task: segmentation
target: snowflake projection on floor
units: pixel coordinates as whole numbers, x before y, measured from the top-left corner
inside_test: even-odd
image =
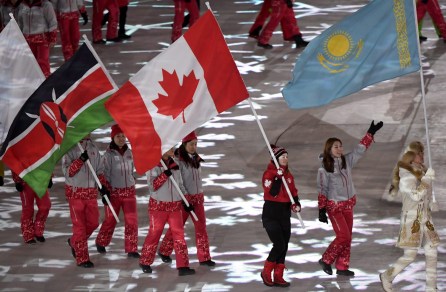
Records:
[[[52,204],[45,235],[48,239],[46,243],[33,246],[23,245],[20,233],[21,202],[10,176],[10,172],[6,172],[5,186],[0,189],[0,230],[4,235],[0,245],[0,287],[7,284],[19,291],[31,290],[34,286],[41,290],[57,282],[57,278],[74,282],[69,289],[73,291],[248,291],[264,289],[259,274],[272,246],[262,226],[261,217],[264,200],[259,178],[252,178],[242,169],[231,171],[222,169],[233,157],[228,157],[227,152],[221,150],[222,143],[229,143],[237,138],[231,131],[256,122],[252,114],[240,114],[240,109],[247,109],[250,104],[242,102],[232,111],[226,111],[202,126],[203,133],[199,133],[198,147],[205,161],[203,165],[206,213],[211,255],[218,264],[209,271],[199,266],[196,251],[193,223],[189,220],[185,228],[191,265],[198,270],[199,280],[178,280],[174,264],[166,265],[157,257],[153,264],[154,274],[143,274],[136,260],[128,259],[124,250],[124,222],[118,223],[112,241],[105,255],[98,254],[95,249],[95,240],[98,230],[93,233],[88,242],[90,254],[96,266],[90,272],[76,267],[66,240],[71,234],[71,222],[63,188],[64,179],[58,165],[53,180],[55,184],[51,192]],[[352,269],[356,272],[356,277],[351,279],[329,276],[320,270],[317,262],[325,249],[334,238],[331,225],[317,221],[317,201],[302,199],[302,215],[305,225],[304,230],[296,216],[292,215],[292,234],[288,250],[286,278],[293,282],[294,288],[309,282],[301,291],[381,291],[378,275],[402,254],[401,250],[393,248],[397,233],[388,234],[387,230],[398,230],[399,214],[380,217],[360,211],[355,214],[352,245],[353,255]],[[225,34],[225,38],[243,77],[254,74],[274,74],[274,66],[280,64],[280,70],[291,70],[299,52],[292,48],[283,48],[282,57],[275,59],[265,51],[255,48],[255,41],[248,38],[247,33],[263,1],[259,0],[241,0],[231,2],[233,12],[246,16],[236,25],[242,25],[246,33]],[[334,5],[330,3],[321,8],[307,3],[295,2],[294,9],[304,35],[310,40],[332,25],[322,17],[318,24],[305,25],[306,20],[327,15],[347,15],[359,9],[363,4]],[[159,21],[155,23],[138,23],[138,19],[126,25],[128,34],[164,33],[167,41],[172,28],[173,4],[165,1],[148,0],[131,2],[130,9],[147,8],[157,12]],[[257,84],[247,84],[256,109],[268,109],[268,103],[281,99],[280,88],[288,81],[271,76],[272,80],[262,80]],[[126,64],[117,60],[119,55],[131,55],[137,65],[141,66],[147,62],[147,54],[155,55],[170,45],[164,41],[158,41],[156,49],[144,50],[129,41],[123,43],[119,52],[105,65],[113,65],[113,74],[118,74]],[[424,291],[425,275],[424,254],[395,280],[395,286],[406,291]],[[137,200],[139,216],[139,251],[148,231],[147,206],[149,199],[145,175],[137,175]],[[93,139],[103,153],[110,141],[110,128],[94,130]],[[392,256],[378,261],[374,258],[367,259],[367,248],[378,250],[394,249]],[[446,291],[446,277],[438,277],[438,288]],[[446,227],[436,226],[441,237],[446,236]],[[445,263],[439,261],[438,268],[443,274],[446,267]],[[165,289],[157,288],[161,283],[173,283]],[[439,253],[446,253],[446,247],[441,243]],[[104,211],[100,200],[98,199],[102,220]],[[269,119],[266,114],[259,116],[261,120]],[[67,280],[65,274],[72,274],[74,278]],[[223,33],[228,28],[222,24]]]

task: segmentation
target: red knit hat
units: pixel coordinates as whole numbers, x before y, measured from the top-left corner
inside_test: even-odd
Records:
[[[273,152],[275,157],[277,158],[275,159],[279,159],[279,157],[285,153],[288,153],[285,148],[271,144],[270,146],[271,146]]]
[[[119,126],[120,125],[116,124],[112,126],[111,129],[111,137],[113,140],[114,136],[116,136],[118,134],[123,133],[123,132]]]
[[[190,133],[182,139],[182,143],[185,143],[195,139],[197,139],[197,137],[194,131],[193,131]]]

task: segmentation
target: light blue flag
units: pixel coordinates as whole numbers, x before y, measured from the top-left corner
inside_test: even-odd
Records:
[[[413,0],[374,0],[359,10],[328,29],[310,43],[297,60],[293,73],[293,79],[283,88],[282,93],[289,107],[293,109],[298,109],[321,106],[329,103],[334,100],[356,92],[369,85],[413,72],[419,70],[420,66],[418,51],[418,39],[417,35]]]

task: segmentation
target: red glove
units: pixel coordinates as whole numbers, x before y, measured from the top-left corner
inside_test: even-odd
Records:
[[[298,204],[294,203],[296,204],[292,204],[291,207],[292,212],[296,213],[301,211],[301,208]]]

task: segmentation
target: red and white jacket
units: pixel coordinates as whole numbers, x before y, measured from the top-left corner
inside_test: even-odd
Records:
[[[34,1],[24,1],[21,3],[18,15],[18,22],[19,26],[26,38],[27,37],[31,37],[36,42],[44,42],[45,41],[51,44],[55,44],[57,37],[57,21],[54,9],[51,3],[46,0],[40,0]]]
[[[327,172],[323,166],[318,169],[317,183],[319,195],[318,196],[318,201],[319,209],[326,208],[329,213],[332,209],[340,207],[351,208],[356,204],[356,192],[352,178],[352,168],[364,154],[373,141],[373,137],[371,134],[367,133],[361,140],[359,144],[352,151],[344,155],[346,164],[344,169],[342,166],[342,158],[334,158],[334,172]]]
[[[98,185],[86,162],[84,163],[80,158],[81,152],[77,145],[76,145],[63,156],[62,161],[62,170],[65,176],[65,190],[67,199],[96,199],[98,194]],[[101,183],[105,186],[106,182],[104,175],[104,169],[102,159],[98,149],[92,142],[90,139],[85,139],[80,142],[83,148],[88,152],[89,160]]]

